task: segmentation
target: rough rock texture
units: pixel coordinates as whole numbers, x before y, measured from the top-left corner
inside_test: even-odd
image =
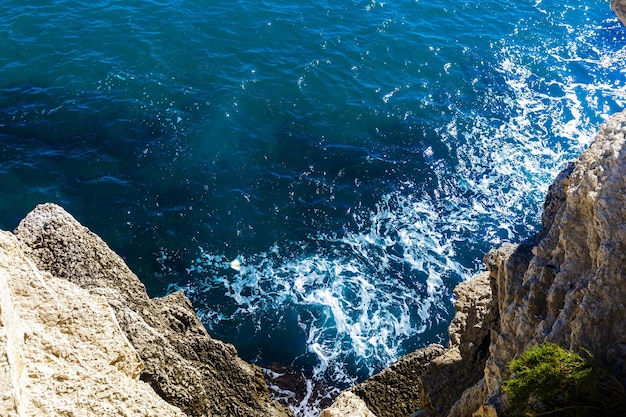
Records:
[[[552,342],[575,351],[586,349],[620,380],[626,384],[626,253],[626,111],[613,116],[599,131],[595,141],[575,163],[570,163],[559,175],[549,190],[545,200],[541,231],[533,240],[516,245],[506,244],[487,253],[485,260],[488,272],[459,285],[455,291],[457,312],[450,328],[450,346],[443,354],[433,359],[419,375],[415,383],[422,386],[420,415],[460,417],[494,417],[506,410],[506,400],[501,389],[502,380],[508,377],[506,366],[515,356],[532,346],[544,342]],[[405,401],[394,390],[388,389],[380,394],[369,391],[366,395],[353,388],[363,399],[370,395],[382,395],[375,401],[386,405],[393,400],[386,395],[396,396],[397,401]],[[374,406],[369,400],[370,410],[380,417],[387,414]]]
[[[332,405],[321,413],[320,417],[378,417],[372,413],[365,402],[355,394],[349,390],[345,390],[335,400]]]
[[[149,385],[138,379],[144,364],[118,325],[111,308],[104,297],[93,294],[66,280],[56,278],[39,270],[24,254],[22,246],[10,232],[0,232],[0,416],[185,416],[182,412],[159,397]]]
[[[610,6],[611,8],[619,19],[625,26],[626,24],[626,0],[610,0]]]
[[[456,299],[455,305],[456,313],[449,328],[450,345],[445,353],[428,364],[426,370],[420,378],[423,388],[421,395],[424,408],[437,415],[445,415],[462,394],[465,389],[476,384],[481,380],[490,342],[490,333],[495,324],[496,317],[495,308],[493,301],[489,274],[482,273],[469,280],[458,285],[454,291]]]
[[[490,330],[496,317],[493,311],[489,274],[484,273],[458,285],[454,290],[456,314],[449,329],[450,343],[448,348],[434,344],[405,356],[385,370],[363,382],[343,392],[322,417],[328,417],[344,415],[363,416],[389,417],[410,416],[422,409],[439,410],[448,410],[460,396],[465,388],[474,384],[481,379],[488,350]],[[362,406],[367,406],[367,413],[362,410]]]
[[[492,261],[489,266],[496,286],[504,295],[497,298],[501,316],[499,333],[492,344],[485,372],[485,381],[488,399],[497,404],[501,379],[506,376],[505,365],[519,352],[537,343],[549,341],[574,350],[587,349],[622,381],[626,382],[626,279],[626,111],[612,117],[600,130],[594,143],[583,153],[574,166],[569,166],[555,182],[546,201],[541,239],[532,250],[532,257],[525,272],[521,275],[513,260],[519,249],[508,257],[501,255],[501,248],[490,255]]]
[[[81,225],[60,207],[52,204],[45,204],[37,207],[22,221],[14,232],[25,248],[27,255],[40,270],[49,272],[52,276],[69,281],[106,300],[113,309],[116,319],[124,333],[145,364],[140,379],[149,383],[159,395],[191,416],[290,416],[291,412],[271,400],[263,375],[259,368],[246,363],[238,357],[234,347],[211,338],[192,309],[191,302],[181,293],[175,293],[161,299],[149,299],[144,286],[119,257],[97,236]]]
[[[395,363],[378,374],[351,388],[350,391],[358,396],[377,417],[385,417],[408,416],[422,407],[420,397],[421,385],[416,382],[426,366],[429,362],[443,353],[444,346],[433,344],[403,357]]]
[[[551,186],[545,201],[541,232],[534,241],[518,245],[507,244],[490,252],[485,259],[490,278],[499,319],[494,328],[482,381],[468,389],[452,409],[449,416],[493,416],[507,408],[501,388],[501,381],[508,376],[506,366],[515,356],[532,346],[544,342],[552,342],[575,351],[586,349],[624,383],[626,378],[626,249],[626,111],[614,116],[600,128],[595,141],[580,157],[577,162],[567,166]]]

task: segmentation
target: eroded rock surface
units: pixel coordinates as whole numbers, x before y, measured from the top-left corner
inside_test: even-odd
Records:
[[[372,413],[364,401],[350,390],[345,390],[335,400],[331,406],[323,411],[320,417],[378,417]]]
[[[498,317],[493,326],[491,342],[482,380],[468,388],[447,415],[463,417],[495,416],[506,409],[506,400],[501,388],[502,381],[509,376],[506,365],[520,353],[537,344],[551,342],[575,351],[587,350],[624,383],[626,379],[626,248],[626,111],[613,116],[599,131],[593,144],[576,161],[565,168],[550,187],[545,201],[541,231],[534,241],[516,245],[506,244],[489,252],[485,258],[494,298],[493,310]],[[440,392],[430,392],[432,402],[440,401]],[[436,415],[446,415],[445,409],[434,409]]]
[[[600,128],[595,141],[573,166],[569,166],[554,183],[544,212],[542,238],[532,250],[532,257],[523,273],[513,259],[520,253],[519,249],[508,255],[501,255],[502,247],[488,255],[493,262],[487,262],[499,294],[497,301],[500,313],[499,331],[490,348],[490,356],[485,371],[485,379],[488,401],[499,403],[501,379],[507,376],[505,366],[515,355],[533,345],[548,341],[576,351],[587,349],[622,381],[626,382],[626,272],[626,111],[614,116]]]
[[[7,417],[46,416],[184,416],[180,409],[169,404],[159,397],[149,385],[139,380],[143,367],[142,361],[118,325],[111,308],[104,297],[89,292],[70,282],[39,271],[32,261],[24,255],[23,247],[10,232],[0,232],[0,415]]]
[[[191,416],[267,416],[286,417],[291,415],[290,411],[270,399],[268,389],[261,370],[241,360],[233,346],[225,344],[210,337],[194,312],[188,299],[181,293],[175,293],[161,299],[150,299],[143,285],[120,258],[96,235],[80,224],[62,208],[53,204],[45,204],[37,207],[20,223],[14,233],[22,243],[28,256],[37,267],[55,277],[75,284],[106,301],[112,307],[120,327],[143,361],[144,367],[139,378],[150,384],[156,393]]]
[[[575,351],[587,350],[621,381],[626,384],[626,262],[626,111],[615,115],[600,128],[595,141],[575,163],[570,163],[560,174],[550,188],[545,200],[541,231],[533,240],[516,244],[505,244],[489,252],[484,259],[488,271],[459,285],[455,291],[457,312],[450,326],[450,346],[426,365],[420,365],[415,384],[422,386],[419,415],[459,417],[495,417],[506,409],[506,400],[501,388],[502,380],[508,377],[506,366],[515,356],[538,343],[551,342]],[[369,402],[369,410],[379,417],[387,414]],[[383,391],[384,405],[392,400]],[[390,395],[402,398],[391,389],[386,389]],[[351,391],[360,392],[355,386]]]
[[[489,274],[482,273],[458,285],[454,291],[456,299],[455,304],[456,313],[449,328],[449,347],[443,354],[427,364],[425,371],[420,377],[420,381],[423,387],[421,394],[422,400],[422,407],[437,415],[446,415],[453,405],[460,397],[466,388],[473,386],[481,380],[490,343],[490,335],[497,317],[493,300]]]
[[[433,344],[425,348],[420,349],[402,358],[378,374],[355,386],[349,390],[359,397],[377,417],[408,416],[423,406],[420,398],[421,384],[416,383],[428,363],[442,354],[445,350],[443,346],[437,344]]]

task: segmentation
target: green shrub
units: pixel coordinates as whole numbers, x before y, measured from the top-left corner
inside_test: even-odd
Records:
[[[508,414],[514,416],[541,416],[545,415],[556,416],[586,417],[597,416],[626,416],[626,392],[620,382],[596,363],[589,352],[585,351],[582,356],[551,343],[547,343],[530,348],[507,365],[512,377],[503,383],[503,387],[508,396],[510,405]]]

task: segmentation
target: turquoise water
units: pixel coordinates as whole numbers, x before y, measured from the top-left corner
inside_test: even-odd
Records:
[[[544,192],[560,168],[589,145],[598,124],[626,104],[626,32],[603,1],[463,1],[259,1],[78,1],[22,2],[7,0],[0,4],[0,227],[10,230],[37,202],[56,201],[107,241],[142,279],[153,297],[184,288],[212,335],[234,344],[243,357],[266,368],[270,378],[284,365],[303,376],[303,384],[294,394],[286,386],[274,387],[276,397],[289,402],[298,415],[314,415],[337,391],[378,371],[403,354],[431,342],[444,342],[452,310],[452,287],[480,269],[483,253],[504,241],[521,241],[537,231]]]

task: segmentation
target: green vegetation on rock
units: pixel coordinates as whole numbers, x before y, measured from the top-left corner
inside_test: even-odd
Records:
[[[531,348],[509,363],[508,368],[512,376],[502,384],[508,397],[510,405],[507,415],[514,416],[570,416],[574,417],[607,416],[626,416],[626,391],[620,382],[612,375],[600,367],[589,352],[585,351],[580,355],[551,343],[545,343]]]

